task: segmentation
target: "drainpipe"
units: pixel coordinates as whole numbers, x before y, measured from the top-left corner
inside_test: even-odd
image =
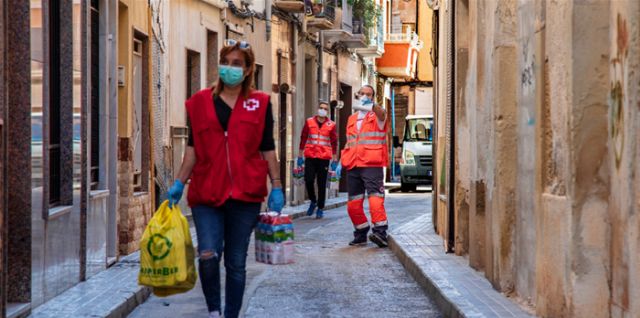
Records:
[[[391,115],[392,119],[391,123],[392,127],[392,136],[395,136],[395,130],[396,132],[395,125],[395,91],[391,85]],[[390,156],[392,164],[391,168],[392,180],[390,181],[395,181],[395,165],[396,167],[394,152],[395,151],[394,147],[390,147]]]
[[[456,90],[455,61],[456,52],[455,45],[456,25],[455,27],[456,20],[455,1],[451,3],[451,13],[449,13],[449,21],[448,32],[450,32],[451,41],[449,42],[450,48],[450,59],[447,71],[451,73],[451,80],[448,84],[450,93],[450,129],[449,157],[448,196],[447,194],[448,214],[448,240],[447,253],[451,253],[455,252],[455,229],[456,225],[455,220],[455,180],[456,176],[455,165],[456,130],[455,109],[455,94]]]
[[[298,56],[298,29],[294,23],[290,23],[292,27],[291,30],[292,40],[291,40],[293,51],[291,63],[294,68],[294,70],[298,69],[298,63],[300,63]],[[300,88],[298,84],[298,74],[295,70],[292,74],[292,84],[295,85],[296,89],[295,93],[292,94],[292,101],[293,105],[297,105],[298,96]],[[292,182],[289,187],[292,191],[289,191],[289,204],[294,204],[296,196],[295,192],[298,192],[298,186]],[[298,113],[300,109],[292,106],[292,115],[294,119],[293,124],[294,129],[291,134],[293,135],[297,129],[297,124]],[[294,141],[293,144],[294,149],[299,144]],[[292,136],[292,141],[297,138]],[[270,18],[268,18],[268,22],[270,26]],[[280,158],[280,160],[286,160],[286,158]],[[293,173],[290,169],[287,173]],[[266,0],[270,3],[272,0]],[[291,164],[293,167],[293,159]],[[304,108],[302,110],[304,113]]]
[[[324,32],[322,31],[321,30],[319,40],[319,44],[317,48],[318,60],[318,64],[317,62],[318,68],[318,76],[317,85],[318,103],[321,99],[322,86],[323,64],[323,50]]]
[[[272,9],[272,0],[266,0],[266,13],[265,11],[266,19],[266,38],[267,42],[270,41],[271,29]]]

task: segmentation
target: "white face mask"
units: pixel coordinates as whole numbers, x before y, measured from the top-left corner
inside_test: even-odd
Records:
[[[318,116],[323,117],[327,117],[328,111],[324,109],[319,109],[318,112]]]

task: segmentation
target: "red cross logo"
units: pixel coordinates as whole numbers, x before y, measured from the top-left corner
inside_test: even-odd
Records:
[[[254,111],[260,107],[258,100],[254,99],[250,99],[246,101],[245,100],[243,107],[249,111]]]

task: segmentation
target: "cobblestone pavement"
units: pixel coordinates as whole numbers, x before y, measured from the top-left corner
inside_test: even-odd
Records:
[[[296,264],[275,266],[255,263],[253,253],[253,244],[250,248],[247,268],[248,274],[244,313],[246,317],[442,317],[435,305],[405,270],[389,249],[380,249],[371,243],[365,247],[350,247],[346,244],[352,237],[352,227],[344,206],[327,212],[324,219],[301,218],[295,221],[296,241]],[[147,302],[136,309],[129,317],[206,317],[206,308],[199,284],[188,293],[167,298],[151,297]],[[392,229],[412,220],[426,212],[431,200],[429,193],[411,194],[388,194],[386,204]]]

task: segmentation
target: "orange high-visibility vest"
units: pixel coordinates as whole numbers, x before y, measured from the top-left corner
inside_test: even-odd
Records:
[[[329,160],[332,159],[331,134],[335,127],[335,123],[328,119],[327,118],[321,128],[319,126],[314,116],[306,120],[309,133],[304,150],[304,156],[307,158],[313,158]]]
[[[364,116],[360,132],[357,128],[358,113],[354,113],[349,117],[347,125],[347,141],[345,147],[341,153],[341,160],[342,166],[348,170],[357,167],[386,167],[388,164],[388,152],[386,139],[387,135],[386,133],[387,127],[386,122],[383,129],[379,128],[376,115],[371,111]]]

